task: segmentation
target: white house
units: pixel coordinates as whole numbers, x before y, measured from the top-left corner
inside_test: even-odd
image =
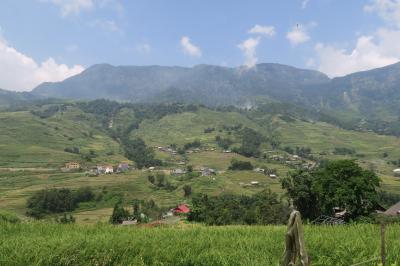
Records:
[[[113,167],[114,166],[105,166],[105,172],[106,174],[110,174],[114,172]]]
[[[183,170],[178,168],[179,169],[174,169],[172,172],[172,174],[179,175],[185,174],[187,172]]]
[[[394,169],[393,172],[395,176],[400,176],[400,168],[396,169]]]
[[[251,181],[251,185],[259,185],[259,182],[257,181]]]

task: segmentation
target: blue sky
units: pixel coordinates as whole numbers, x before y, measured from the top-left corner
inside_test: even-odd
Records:
[[[40,0],[1,0],[0,5],[0,88],[12,90],[29,90],[44,81],[57,81],[78,73],[93,64],[108,63],[115,65],[169,65],[192,66],[198,64],[213,64],[233,67],[243,65],[252,68],[256,63],[274,62],[323,71],[332,77],[382,66],[400,61],[400,50],[395,42],[400,40],[400,0],[371,0],[367,1],[331,0],[233,1],[223,0],[182,1],[174,0]]]

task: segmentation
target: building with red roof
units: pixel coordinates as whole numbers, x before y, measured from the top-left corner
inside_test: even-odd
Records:
[[[174,207],[173,212],[175,214],[186,214],[190,212],[190,207],[189,209],[188,205],[184,204],[182,204],[178,205],[175,209]]]

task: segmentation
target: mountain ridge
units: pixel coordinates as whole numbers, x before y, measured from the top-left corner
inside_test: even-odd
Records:
[[[311,85],[326,83],[330,80],[325,74],[314,70],[307,70],[285,65],[272,63],[262,63],[251,69],[240,67],[233,68],[213,65],[197,65],[193,67],[167,66],[113,66],[109,64],[97,64],[87,69],[80,74],[69,78],[61,82],[49,83],[44,83],[35,88],[32,93],[38,96],[90,100],[102,98],[119,101],[140,102],[150,102],[177,101],[199,103],[209,105],[240,105],[254,97],[261,97],[276,101],[287,101],[291,98],[299,96],[303,87]]]

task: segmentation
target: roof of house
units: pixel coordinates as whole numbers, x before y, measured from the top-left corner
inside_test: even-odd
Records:
[[[178,206],[174,209],[174,212],[183,213],[189,213],[190,211],[189,207],[186,204],[182,204]]]
[[[398,202],[398,203],[392,206],[384,212],[384,214],[392,216],[399,215],[400,215],[400,202]]]
[[[181,174],[185,173],[185,171],[181,169],[177,168],[179,169],[175,169],[174,168],[173,173],[179,174]]]

